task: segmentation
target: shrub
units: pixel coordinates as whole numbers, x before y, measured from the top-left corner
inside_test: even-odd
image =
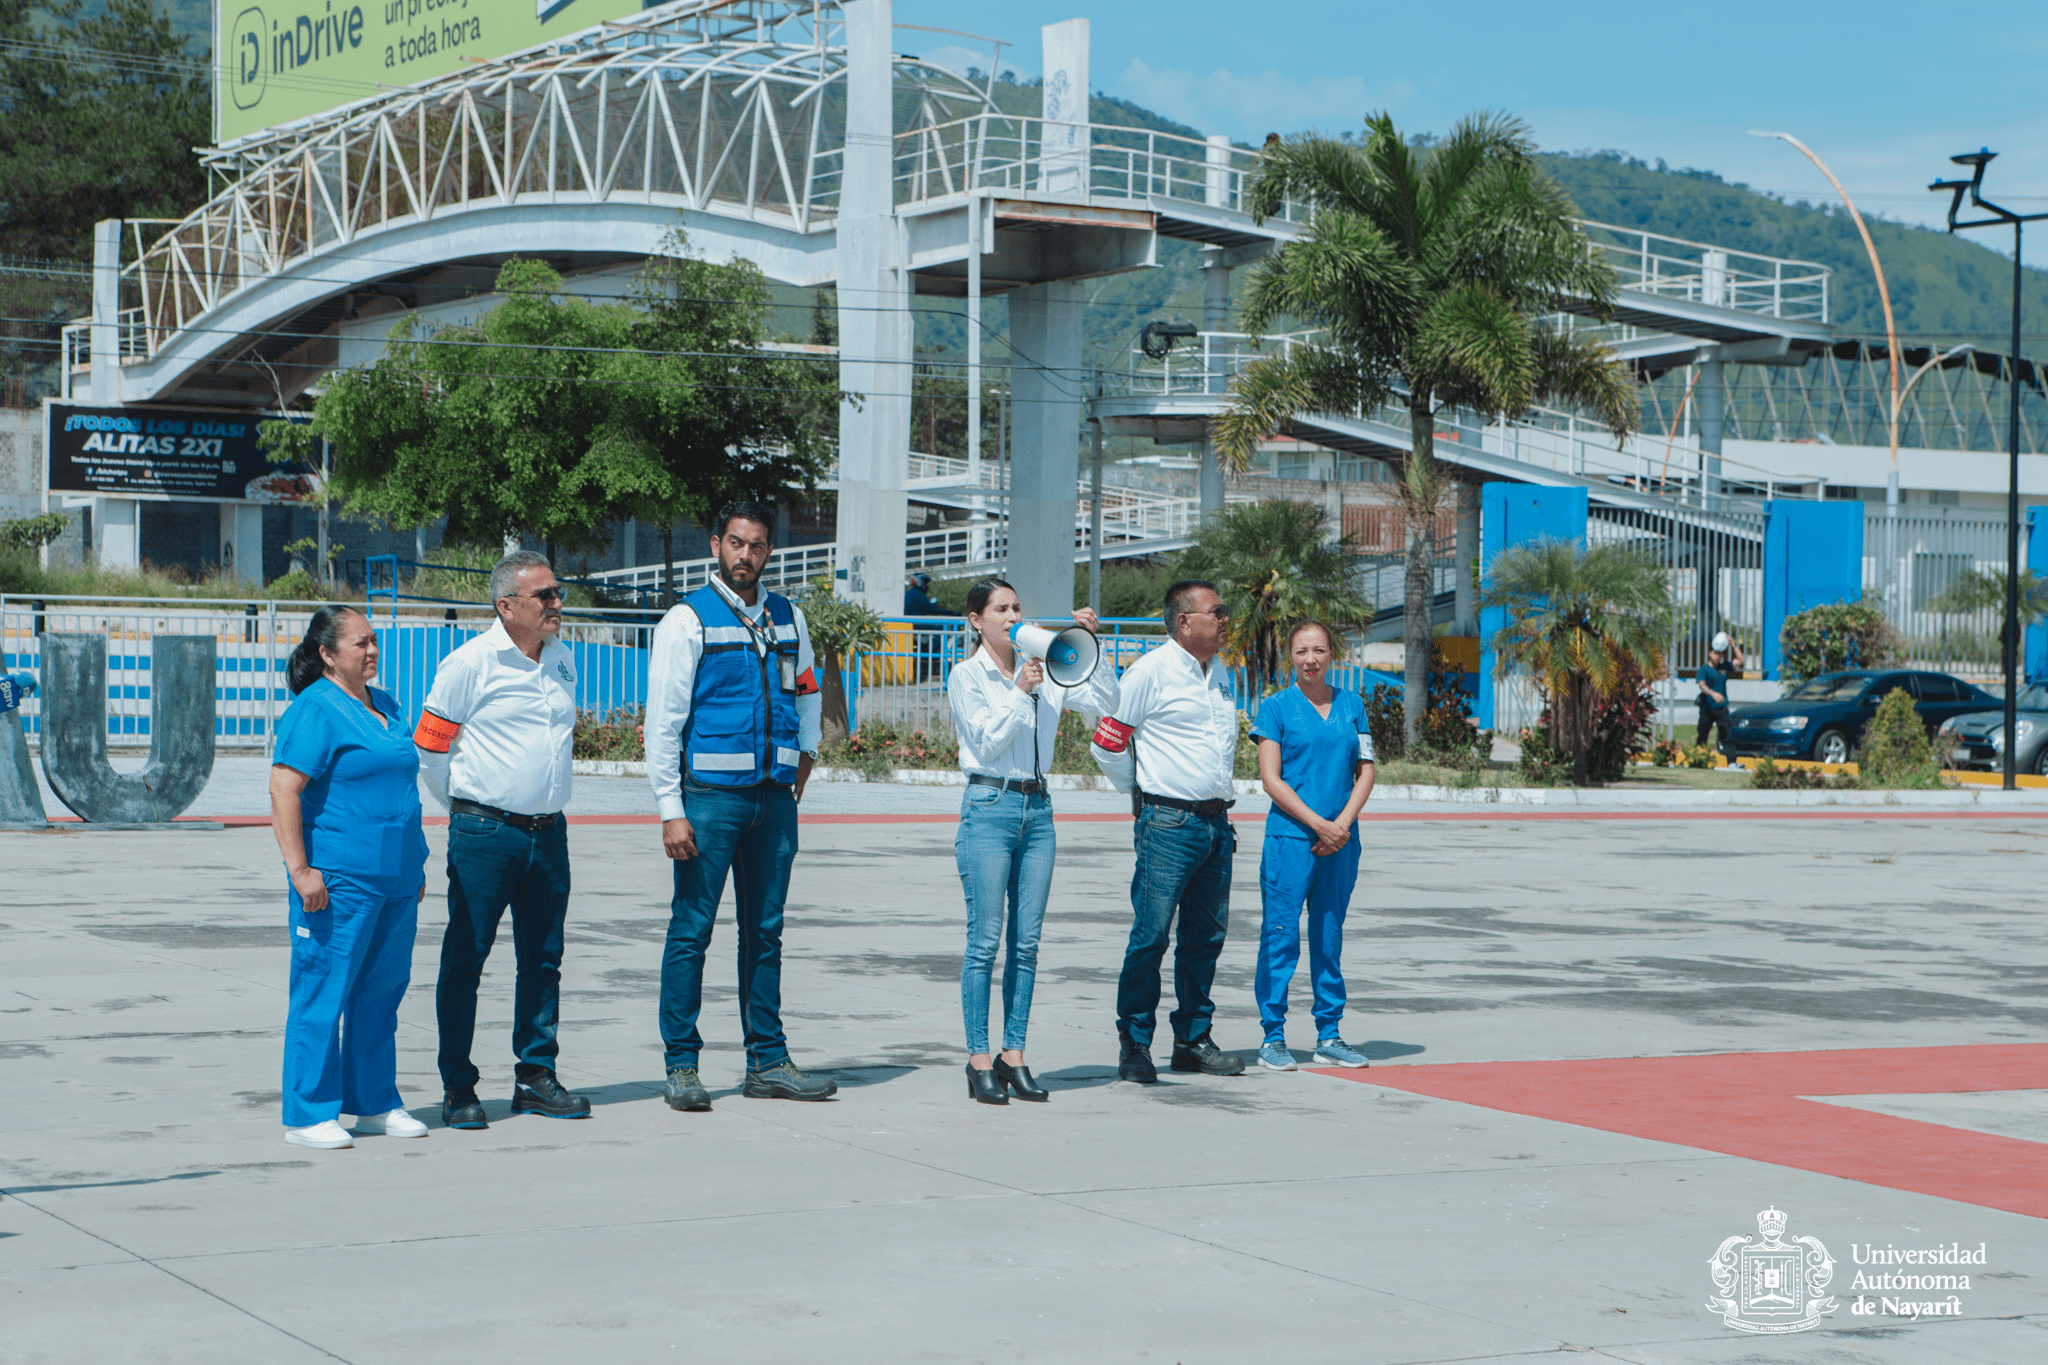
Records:
[[[1595,702],[1587,764],[1589,779],[1600,784],[1623,779],[1643,737],[1649,730],[1656,713],[1656,701],[1643,667],[1632,657],[1624,656],[1616,662],[1613,685]]]
[[[1662,740],[1655,743],[1649,751],[1653,764],[1658,767],[1687,766],[1686,747],[1673,740]]]
[[[17,549],[33,552],[58,539],[70,525],[70,519],[62,513],[46,513],[0,523],[0,542]]]
[[[1828,774],[1818,769],[1787,765],[1782,767],[1765,757],[1752,772],[1752,783],[1755,788],[1765,790],[1854,789],[1863,785],[1857,778],[1846,774]]]
[[[623,761],[645,761],[645,750],[640,728],[644,723],[644,707],[619,707],[603,718],[595,709],[578,711],[572,738],[572,757],[576,759]]]
[[[949,768],[958,764],[957,741],[948,727],[936,726],[930,731],[902,729],[887,722],[867,720],[843,739],[826,741],[821,748],[820,764],[856,769],[866,781],[884,781],[897,768],[922,769]]]
[[[1698,744],[1681,749],[1683,765],[1689,769],[1710,770],[1717,767],[1717,755],[1715,749],[1709,744]]]
[[[1382,684],[1374,687],[1370,695],[1362,699],[1369,729],[1373,737],[1376,757],[1381,763],[1401,760],[1405,753],[1405,723],[1401,689],[1390,685]]]
[[[1780,630],[1781,675],[1788,684],[1825,673],[1850,668],[1883,668],[1898,658],[1902,641],[1876,604],[1866,602],[1825,604],[1788,616]]]
[[[1883,700],[1865,729],[1858,748],[1858,768],[1868,786],[1884,788],[1936,788],[1942,785],[1929,738],[1907,691],[1895,687]]]

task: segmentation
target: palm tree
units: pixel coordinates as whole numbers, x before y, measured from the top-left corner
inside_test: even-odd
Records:
[[[1653,674],[1662,663],[1657,642],[1672,606],[1666,570],[1640,551],[1620,544],[1585,548],[1576,541],[1546,539],[1512,547],[1498,556],[1489,572],[1483,602],[1508,609],[1509,624],[1496,634],[1497,676],[1526,671],[1550,697],[1553,739],[1559,749],[1572,754],[1574,784],[1584,786],[1597,702],[1614,688],[1627,660]]]
[[[1418,148],[1403,139],[1386,113],[1369,118],[1363,144],[1303,134],[1268,144],[1261,170],[1247,191],[1247,208],[1260,221],[1291,201],[1312,209],[1307,236],[1280,249],[1254,270],[1242,308],[1242,326],[1257,335],[1282,318],[1321,328],[1320,343],[1252,362],[1233,382],[1231,407],[1216,424],[1219,449],[1233,471],[1246,469],[1258,441],[1305,412],[1349,413],[1395,402],[1406,408],[1413,449],[1400,463],[1395,488],[1406,519],[1404,720],[1413,744],[1426,700],[1435,519],[1451,488],[1433,453],[1435,414],[1446,408],[1465,408],[1491,419],[1547,401],[1588,411],[1620,439],[1639,423],[1632,377],[1605,346],[1536,323],[1569,297],[1605,316],[1617,296],[1613,273],[1584,236],[1567,192],[1539,169],[1527,125],[1507,116],[1483,113],[1462,120],[1445,139]]]
[[[1194,544],[1182,554],[1178,567],[1180,576],[1213,580],[1231,613],[1229,649],[1245,661],[1253,696],[1282,675],[1284,648],[1281,632],[1303,618],[1316,617],[1340,631],[1364,627],[1375,610],[1353,587],[1354,552],[1349,538],[1334,537],[1327,512],[1320,504],[1275,501],[1229,507],[1199,527]]]

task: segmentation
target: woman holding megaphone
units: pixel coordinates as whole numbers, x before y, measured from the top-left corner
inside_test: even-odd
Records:
[[[1023,1062],[1040,934],[1053,875],[1056,839],[1044,771],[1052,761],[1061,712],[1067,708],[1100,717],[1115,712],[1115,671],[1097,664],[1095,613],[1084,609],[1074,612],[1076,628],[1055,632],[1026,623],[1018,595],[1006,581],[992,577],[976,582],[967,595],[967,622],[973,636],[969,657],[954,667],[947,683],[963,771],[968,775],[955,850],[967,908],[967,940],[961,973],[969,1097],[984,1104],[1006,1104],[1011,1093],[1026,1101],[1048,1099]],[[995,956],[1008,928],[1002,988],[1004,1049],[992,1057],[988,1030]]]

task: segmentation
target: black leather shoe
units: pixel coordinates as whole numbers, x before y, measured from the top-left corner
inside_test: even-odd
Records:
[[[571,1094],[562,1087],[551,1069],[522,1067],[517,1070],[511,1106],[513,1114],[534,1113],[549,1117],[567,1119],[583,1119],[590,1117],[591,1107],[587,1097]]]
[[[836,1094],[836,1083],[828,1079],[807,1076],[787,1060],[764,1070],[746,1072],[742,1093],[749,1098],[773,1098],[812,1101],[824,1100]]]
[[[978,1103],[993,1105],[1007,1105],[1008,1099],[1004,1085],[992,1070],[975,1068],[971,1063],[966,1066],[969,1096]]]
[[[475,1130],[487,1129],[489,1125],[485,1109],[477,1096],[473,1085],[445,1091],[442,1108],[444,1125],[452,1129]]]
[[[992,1069],[997,1080],[1015,1094],[1018,1099],[1035,1102],[1046,1102],[1049,1098],[1049,1091],[1036,1083],[1028,1068],[1022,1064],[1013,1065],[1006,1062],[998,1055],[993,1059]]]
[[[702,1084],[696,1067],[678,1067],[668,1071],[665,1086],[665,1101],[672,1109],[689,1112],[706,1112],[712,1109],[711,1095]]]
[[[1147,1048],[1125,1037],[1121,1043],[1118,1071],[1120,1079],[1143,1084],[1156,1083],[1157,1071]]]
[[[1214,1046],[1209,1031],[1186,1043],[1176,1043],[1170,1062],[1172,1071],[1221,1076],[1241,1074],[1246,1067],[1242,1059],[1224,1054]]]

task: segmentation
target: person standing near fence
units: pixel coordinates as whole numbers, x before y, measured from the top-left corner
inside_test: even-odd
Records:
[[[836,1093],[836,1082],[803,1074],[790,1059],[780,1015],[782,921],[792,864],[798,848],[797,807],[820,744],[822,707],[807,624],[802,611],[758,582],[772,550],[773,512],[762,504],[741,501],[719,511],[711,546],[720,568],[712,580],[669,611],[656,629],[649,664],[646,757],[666,855],[674,861],[672,912],[663,955],[659,1019],[666,1057],[665,1101],[674,1109],[699,1113],[712,1107],[698,1068],[704,960],[729,873],[735,888],[739,1003],[747,1055],[743,1092],[748,1097],[822,1101]]]
[[[1135,662],[1121,678],[1116,711],[1097,726],[1091,752],[1116,789],[1134,796],[1136,864],[1131,887],[1134,921],[1118,985],[1119,1076],[1141,1084],[1157,1081],[1151,1049],[1161,991],[1160,969],[1176,912],[1180,932],[1175,949],[1172,1070],[1215,1075],[1240,1075],[1245,1062],[1218,1050],[1210,1036],[1213,976],[1228,930],[1228,898],[1236,836],[1228,821],[1238,734],[1236,709],[1219,656],[1227,635],[1229,612],[1211,583],[1184,579],[1166,590],[1163,615],[1170,639]]]
[[[417,786],[418,763],[398,705],[388,692],[370,685],[379,661],[375,634],[367,618],[350,607],[320,607],[287,663],[292,702],[277,724],[270,788],[274,835],[287,870],[291,956],[282,1092],[286,1142],[315,1149],[350,1148],[354,1138],[337,1123],[343,1113],[356,1116],[356,1133],[418,1139],[429,1130],[405,1109],[396,1084],[395,1033],[398,1009],[408,986],[427,856]]]
[[[1696,745],[1705,745],[1718,727],[1717,749],[1725,753],[1729,733],[1730,707],[1727,693],[1728,680],[1725,672],[1729,639],[1725,634],[1717,634],[1712,641],[1707,660],[1696,672],[1698,716]]]
[[[475,1091],[481,1074],[471,1058],[480,978],[504,913],[510,908],[516,967],[512,1027],[515,1073],[511,1111],[568,1119],[589,1118],[589,1100],[564,1090],[557,1077],[560,975],[571,876],[564,813],[571,791],[576,674],[572,655],[560,641],[562,591],[545,556],[520,550],[500,558],[488,578],[498,620],[485,632],[461,645],[439,664],[415,737],[428,790],[450,813],[447,861],[448,913],[436,993],[444,1120],[451,1129],[486,1129],[487,1114]]]
[[[1352,1068],[1366,1067],[1369,1060],[1341,1040],[1341,1021],[1347,997],[1341,969],[1342,931],[1361,862],[1356,817],[1372,793],[1376,768],[1370,728],[1358,694],[1332,687],[1325,673],[1337,654],[1334,634],[1323,623],[1309,619],[1294,626],[1287,641],[1295,684],[1263,700],[1250,733],[1257,742],[1260,777],[1272,803],[1266,822],[1260,870],[1262,926],[1254,983],[1264,1036],[1258,1060],[1267,1070],[1297,1070],[1284,1038],[1288,994],[1300,956],[1302,913],[1306,904],[1318,1065]]]
[[[1085,682],[1067,688],[1047,679],[1042,660],[1020,656],[1008,632],[1024,618],[1018,595],[1008,582],[991,576],[976,583],[967,593],[967,624],[975,634],[969,657],[953,668],[947,685],[962,770],[967,777],[956,841],[956,860],[967,907],[967,940],[961,976],[969,1097],[981,1103],[1004,1104],[1012,1092],[1021,1100],[1045,1102],[1050,1093],[1036,1083],[1023,1060],[1038,950],[1056,855],[1056,837],[1045,771],[1053,761],[1061,715],[1067,708],[1099,717],[1114,711],[1117,693],[1114,668],[1103,660]],[[1008,931],[1002,990],[1004,1037],[1002,1053],[991,1057],[988,1030],[995,957]],[[1093,634],[1099,626],[1093,611],[1076,609],[1073,621]]]

